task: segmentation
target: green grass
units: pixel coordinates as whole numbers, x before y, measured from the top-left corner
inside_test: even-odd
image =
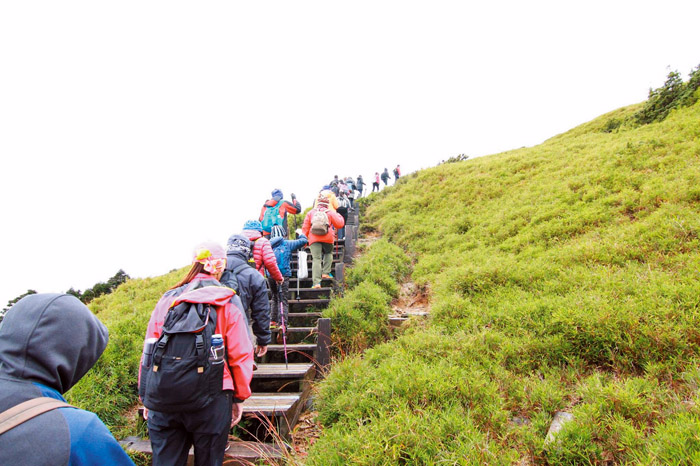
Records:
[[[87,375],[66,394],[66,398],[71,404],[95,412],[105,423],[118,439],[139,433],[136,421],[136,413],[132,410],[138,402],[137,385],[138,370],[146,328],[152,311],[162,294],[180,279],[185,274],[186,268],[155,278],[129,280],[111,294],[100,297],[92,301],[89,307],[107,327],[109,331],[109,343],[104,353]]]
[[[386,340],[390,335],[389,325],[387,317],[391,312],[390,302],[399,295],[399,283],[410,273],[410,260],[402,249],[384,240],[379,240],[355,261],[352,268],[348,269],[346,280],[346,290],[343,296],[334,298],[329,307],[323,311],[323,317],[331,318],[333,327],[332,338],[336,354],[343,355],[354,352],[360,352]]]
[[[431,319],[426,326],[413,328],[405,335],[340,362],[319,388],[318,404],[325,431],[310,453],[309,464],[439,464],[514,464],[524,458],[536,464],[693,464],[699,458],[698,365],[700,350],[700,105],[673,111],[663,122],[637,127],[630,117],[641,108],[640,104],[612,112],[534,147],[422,170],[364,201],[364,228],[381,231],[385,239],[414,257],[411,280],[431,292]],[[555,412],[564,409],[575,416],[552,444],[543,442]]]
[[[700,460],[700,395],[700,280],[700,103],[674,111],[662,122],[636,127],[631,117],[642,106],[632,106],[612,112],[534,147],[443,165],[402,177],[399,183],[363,200],[363,231],[379,231],[384,235],[347,271],[347,292],[324,312],[333,319],[335,345],[344,356],[318,388],[316,402],[325,430],[310,452],[307,464],[513,464],[524,460],[536,464],[697,464]],[[135,418],[137,367],[148,317],[161,294],[184,274],[184,269],[157,278],[128,281],[112,294],[95,300],[90,307],[110,329],[110,344],[94,368],[67,395],[69,402],[98,413],[118,438],[139,433]],[[391,342],[385,318],[406,276],[430,294],[431,318],[425,325],[413,325]],[[551,443],[545,444],[546,433],[556,412],[564,409],[576,416]]]

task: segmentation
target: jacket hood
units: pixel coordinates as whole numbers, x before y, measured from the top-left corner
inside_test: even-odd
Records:
[[[244,229],[242,233],[245,236],[251,241],[254,241],[262,237],[262,232],[257,230],[252,230]]]
[[[221,306],[225,305],[235,293],[232,289],[220,286],[203,286],[203,287],[190,290],[183,293],[176,298],[171,305],[171,308],[183,302],[196,303],[209,303]]]
[[[268,207],[272,207],[276,206],[280,201],[281,203],[281,199],[274,199],[274,198],[266,201],[264,205]]]
[[[0,326],[0,372],[19,379],[35,381],[57,390],[63,394],[78,382],[97,361],[105,349],[108,341],[108,330],[87,307],[74,296],[63,294],[34,294],[21,299],[8,311]]]
[[[250,255],[251,249],[251,243],[247,236],[240,234],[233,234],[228,238],[227,245],[227,258],[237,257],[245,261],[247,261]]]
[[[281,244],[285,241],[284,237],[273,237],[275,238],[271,238],[270,241],[271,246],[273,249]]]

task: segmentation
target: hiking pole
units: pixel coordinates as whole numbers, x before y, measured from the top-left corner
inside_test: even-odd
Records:
[[[288,370],[288,360],[286,340],[286,326],[284,314],[284,308],[282,298],[282,290],[280,284],[278,292],[279,296],[280,316],[281,325],[283,340],[284,356],[286,369]]]

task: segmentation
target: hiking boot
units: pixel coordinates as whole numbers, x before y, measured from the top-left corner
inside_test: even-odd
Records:
[[[322,279],[331,279],[333,278],[332,274],[323,274],[322,277]]]
[[[271,320],[269,328],[272,330],[277,329],[279,329],[281,327],[279,323],[272,321]]]
[[[315,285],[314,285],[310,288],[315,289],[321,288],[321,284],[317,284]]]

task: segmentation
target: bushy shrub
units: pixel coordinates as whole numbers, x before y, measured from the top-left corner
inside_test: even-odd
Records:
[[[355,288],[366,282],[377,284],[389,295],[394,298],[398,297],[400,289],[399,285],[410,271],[410,260],[401,248],[385,239],[380,239],[373,244],[366,253],[359,257],[348,271],[346,275],[346,286],[350,289]]]
[[[341,298],[333,300],[328,308],[323,311],[323,316],[331,319],[333,328],[332,335],[334,346],[344,354],[351,352],[359,352],[385,341],[389,336],[388,316],[392,310],[389,305],[391,298],[379,285],[369,282],[364,282],[360,285],[350,290]]]
[[[694,104],[698,98],[696,94],[697,89],[700,88],[700,64],[696,69],[691,72],[689,81],[685,83],[677,71],[670,72],[664,85],[657,89],[650,89],[648,99],[643,108],[636,116],[637,123],[646,124],[656,121],[662,121],[673,109]]]

